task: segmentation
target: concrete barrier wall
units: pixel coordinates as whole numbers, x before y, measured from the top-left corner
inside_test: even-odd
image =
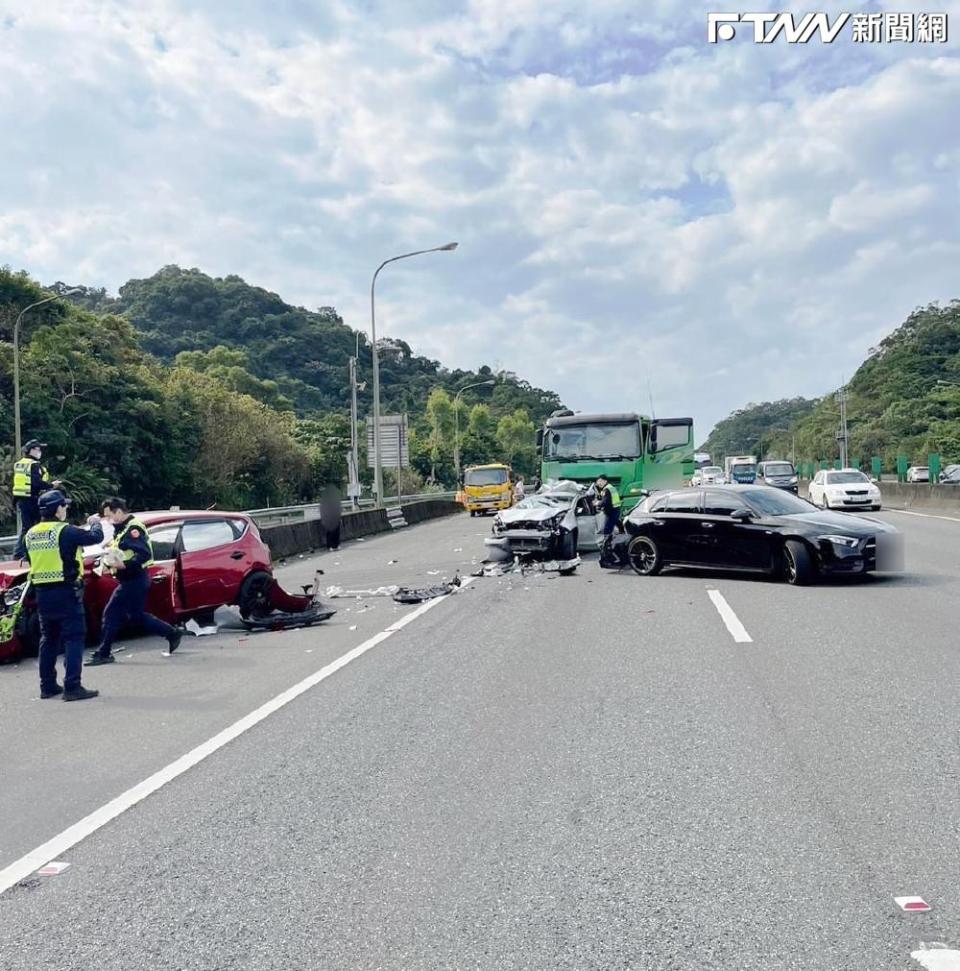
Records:
[[[319,519],[304,522],[260,527],[259,531],[264,541],[269,546],[274,561],[324,548],[325,542],[324,533]],[[391,531],[386,509],[367,509],[341,514],[341,539],[346,540]],[[463,506],[450,499],[432,499],[413,502],[402,507],[405,521],[411,525],[431,519],[463,511]]]
[[[949,486],[936,484],[914,483],[903,483],[884,481],[879,483],[884,507],[895,509],[931,509],[960,510],[960,486]],[[800,492],[801,496],[808,497],[809,480],[802,480]]]
[[[949,486],[934,484],[912,483],[908,484],[884,482],[880,484],[885,505],[892,508],[945,509],[960,509],[960,486]]]

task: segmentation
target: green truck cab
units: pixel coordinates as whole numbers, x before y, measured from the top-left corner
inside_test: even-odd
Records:
[[[541,454],[541,481],[565,479],[590,484],[602,474],[615,485],[622,499],[622,512],[627,513],[648,493],[656,490],[680,488],[690,480],[695,469],[692,418],[656,419],[634,413],[575,414],[569,411],[554,412],[537,434],[537,443]]]

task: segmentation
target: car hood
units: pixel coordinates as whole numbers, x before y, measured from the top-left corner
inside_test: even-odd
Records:
[[[498,514],[501,522],[507,526],[516,522],[544,522],[553,518],[562,512],[566,512],[569,507],[558,504],[547,508],[543,506],[528,508],[519,508],[515,506]]]
[[[778,517],[780,521],[788,523],[793,522],[815,529],[823,529],[841,533],[852,532],[859,534],[868,534],[882,532],[897,532],[896,528],[885,522],[868,517],[858,516],[847,513],[837,513],[826,511],[817,511],[809,513],[801,513]]]

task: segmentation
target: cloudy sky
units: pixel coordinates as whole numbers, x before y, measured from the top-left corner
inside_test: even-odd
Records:
[[[706,13],[718,9],[808,11],[800,4],[718,4],[676,0],[198,0],[0,0],[0,260],[49,283],[58,279],[110,289],[171,262],[219,275],[235,273],[307,308],[333,304],[354,329],[369,326],[369,276],[383,258],[457,239],[461,248],[391,266],[378,282],[378,320],[383,331],[452,367],[500,366],[556,391],[576,410],[647,410],[649,381],[658,415],[694,415],[701,440],[713,423],[749,401],[825,393],[860,363],[868,349],[918,305],[960,297],[960,2],[820,4],[821,11],[947,11],[952,34],[946,44],[854,44],[846,34],[833,43],[755,45],[744,28],[729,43],[707,44]]]

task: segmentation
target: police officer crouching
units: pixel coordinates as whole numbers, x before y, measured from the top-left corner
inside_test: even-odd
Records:
[[[114,537],[108,548],[119,552],[123,564],[116,568],[115,576],[118,584],[104,609],[100,647],[86,662],[87,666],[96,666],[113,662],[112,645],[122,626],[129,623],[167,640],[170,654],[175,652],[183,636],[181,631],[145,611],[150,580],[146,570],[153,562],[153,550],[146,527],[131,514],[125,501],[117,497],[106,500],[102,505],[100,514],[114,525]]]
[[[48,699],[62,694],[64,701],[84,700],[96,697],[99,692],[81,687],[81,678],[86,627],[83,597],[84,569],[82,547],[101,543],[103,539],[102,528],[93,521],[86,530],[66,523],[67,506],[72,502],[57,489],[40,494],[38,505],[41,522],[28,530],[24,538],[25,552],[30,564],[29,578],[36,591],[40,628],[39,667],[41,698]],[[62,688],[56,681],[56,660],[60,652],[64,654],[65,675]]]

